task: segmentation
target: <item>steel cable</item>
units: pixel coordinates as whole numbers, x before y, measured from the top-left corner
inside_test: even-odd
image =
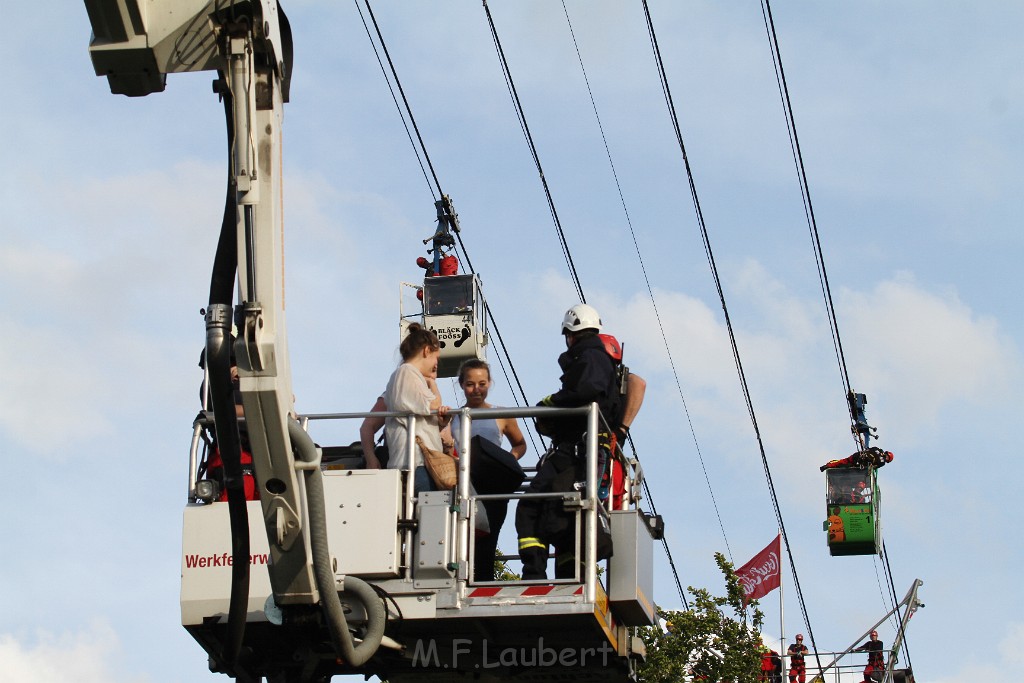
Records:
[[[782,60],[780,47],[769,0],[761,0],[762,14],[771,52],[779,92],[783,107],[792,154],[817,267],[822,294],[824,299],[835,351],[844,389],[844,398],[851,395],[851,384],[826,268],[819,232],[814,213],[806,170],[799,141],[792,104]],[[846,400],[851,420],[852,433],[858,450],[864,449],[867,445],[858,425],[854,402]],[[883,540],[882,558],[884,562],[885,571],[894,605],[898,602],[896,589]],[[909,665],[910,659],[909,648],[904,638],[903,648]]]
[[[776,491],[741,360],[739,350],[713,253],[707,228],[701,208],[694,178],[685,147],[677,114],[647,0],[642,0],[649,35],[663,92],[673,128],[683,161],[705,252],[722,308],[735,364],[741,388],[755,435],[773,507],[789,561],[798,600],[806,629],[816,652],[817,648],[792,551],[784,523]]]
[[[426,180],[432,196],[436,203],[438,196],[445,196],[424,141],[401,83],[394,63],[387,48],[385,39],[368,0],[365,0],[365,5],[375,29],[378,40],[374,41],[359,4],[358,0],[354,0],[382,71],[418,162]],[[518,407],[528,406],[529,402],[496,321],[485,298],[484,303],[485,313],[498,341],[500,355],[498,361]],[[454,232],[458,247],[470,273],[476,272],[459,232]],[[528,435],[535,452],[541,453],[544,449],[537,446],[538,435],[535,439],[535,432],[530,421],[526,426]],[[391,71],[390,77],[377,50],[377,42],[379,42]],[[399,103],[393,87],[399,90],[405,110]],[[410,123],[415,133],[415,141],[409,127]],[[428,177],[427,168],[431,171]],[[436,186],[437,194],[433,193]]]

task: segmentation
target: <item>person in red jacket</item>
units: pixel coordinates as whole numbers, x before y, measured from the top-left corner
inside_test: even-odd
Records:
[[[870,640],[855,649],[854,651],[864,651],[868,652],[868,662],[863,672],[864,678],[864,683],[877,683],[877,681],[881,681],[886,667],[883,654],[884,647],[883,642],[879,640],[877,631],[870,632]]]
[[[782,664],[780,655],[775,651],[766,646],[761,642],[760,649],[762,654],[761,667],[761,671],[758,680],[768,683],[781,683],[782,677]]]
[[[796,634],[796,642],[788,646],[787,653],[790,658],[790,666],[788,675],[790,683],[805,683],[806,678],[805,659],[808,649],[804,646],[802,634]]]

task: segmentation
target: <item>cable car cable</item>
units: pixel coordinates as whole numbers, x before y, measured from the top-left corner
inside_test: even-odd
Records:
[[[892,592],[892,577],[888,567],[887,557],[885,555],[885,545],[883,539],[882,550],[877,557],[873,557],[873,565],[875,569],[876,580],[883,605],[889,613],[888,619],[894,631],[899,631],[902,620],[902,616],[899,612],[898,596]],[[891,593],[886,593],[882,585],[882,580],[879,574],[879,560],[881,560],[883,573],[886,574],[886,583]],[[903,650],[909,666],[913,667],[910,662],[909,651],[906,646],[905,637],[900,641],[903,646]]]
[[[504,375],[518,407],[529,406],[529,401],[526,396],[522,383],[512,361],[494,316],[485,297],[484,300],[484,311],[497,338],[500,348],[498,359]],[[467,250],[462,240],[461,235],[457,232],[455,236],[459,248],[465,259],[468,270],[472,273],[476,272],[473,266]],[[533,420],[524,421],[531,444],[538,454],[543,453],[546,447],[539,449],[534,439],[535,433]],[[520,394],[517,397],[508,373],[510,369]],[[503,354],[509,366],[507,370],[501,359]],[[543,438],[537,433],[537,438],[543,444]],[[522,404],[518,403],[521,397]]]
[[[889,578],[890,589],[893,591],[893,597],[896,601],[896,594],[894,589],[894,585],[891,567],[889,561],[889,557],[887,548],[883,538],[882,545],[882,556],[886,573]],[[907,666],[912,669],[912,665],[910,657],[909,647],[904,632],[902,640],[902,645],[905,657],[907,662]],[[904,609],[911,610],[911,605],[906,605]],[[899,615],[899,623],[902,623],[902,615]],[[898,615],[898,607],[897,612]]]
[[[680,580],[679,575],[666,538],[662,536],[662,544],[671,569],[674,581],[678,594],[681,598],[685,610],[689,610],[688,602]],[[643,488],[651,507],[651,511],[653,515],[657,516],[658,514],[648,482],[645,476],[642,483]],[[635,445],[633,448],[635,454]],[[633,445],[631,439],[630,443]]]
[[[441,188],[438,178],[428,154],[423,140],[418,127],[412,114],[409,103],[399,79],[395,67],[385,43],[374,14],[368,0],[364,0],[366,7],[376,31],[380,43],[392,72],[397,87],[402,97],[403,102],[409,115],[409,118],[415,132],[431,175],[439,193],[442,197],[444,194]],[[357,8],[358,10],[358,0],[355,0]],[[371,44],[374,43],[371,36]],[[367,28],[368,37],[369,35],[369,29]],[[360,9],[360,15],[362,18],[362,13]],[[377,48],[374,46],[375,54]],[[392,95],[394,98],[394,93],[392,89]],[[387,80],[387,75],[385,72],[385,77]],[[438,198],[434,196],[435,201]],[[416,157],[419,158],[418,152]],[[408,133],[408,127],[406,129]]]
[[[379,25],[368,0],[364,0],[378,39],[391,71],[390,79],[377,50],[377,45],[370,32],[358,0],[354,0],[383,73],[416,156],[435,202],[438,194],[445,196],[409,103],[397,73],[397,69],[391,57]],[[499,354],[499,363],[518,406],[530,405],[495,319],[485,298],[484,302],[485,312],[500,344],[500,354],[504,355],[524,403],[520,404],[504,363]],[[455,236],[460,250],[469,273],[476,273],[460,234],[457,230]],[[531,443],[537,453],[543,451],[537,447],[531,422],[527,422],[527,430]],[[401,94],[405,109],[404,113],[399,104],[391,83],[392,78]],[[419,146],[413,140],[408,123],[412,124]],[[433,180],[432,186],[424,164],[424,158]],[[434,194],[434,186],[438,191]]]
[[[762,0],[762,13],[769,41],[777,83],[782,101],[792,155],[796,167],[799,185],[817,267],[822,294],[824,299],[835,351],[844,388],[844,395],[849,395],[851,391],[851,384],[840,335],[821,245],[820,236],[816,223],[806,172],[796,128],[791,99],[789,93],[773,18],[768,0]],[[866,447],[858,432],[854,431],[858,449]],[[850,407],[851,422],[856,425],[856,418],[852,407]]]
[[[502,62],[507,84],[514,101],[517,106],[517,110],[520,114],[520,122],[534,158],[536,164],[538,168],[548,201],[549,205],[563,249],[567,264],[569,266],[572,277],[581,301],[585,303],[586,299],[567,244],[548,186],[541,167],[539,158],[525,119],[525,115],[522,111],[515,88],[506,62],[504,56],[489,9],[484,1],[484,5],[490,24],[493,38],[500,57]],[[444,194],[430,159],[424,142],[420,133],[407,98],[401,85],[397,73],[396,69],[388,51],[382,33],[370,6],[368,0],[365,0],[367,9],[374,24],[379,41],[392,71],[392,75],[398,88],[410,120],[414,129],[425,159],[428,166],[429,166],[439,193],[444,197]],[[521,382],[509,355],[504,341],[488,303],[484,300],[485,312],[495,332],[502,350],[503,354],[507,360],[519,391],[524,403],[528,404]],[[677,571],[666,540],[662,539],[678,589],[684,605],[687,604],[686,597],[682,590]],[[460,234],[456,231],[455,235],[459,248],[463,255],[466,261],[467,269],[471,272],[476,273],[467,250],[461,238]],[[646,481],[644,483],[653,511],[654,507],[653,499]],[[504,365],[499,356],[499,362],[511,388],[511,383]],[[534,447],[536,450],[536,443],[533,443],[533,438],[531,426],[528,422],[527,429]],[[381,67],[390,88],[390,82],[381,62]],[[399,106],[399,112],[405,125],[405,118]],[[413,146],[419,160],[419,153],[414,143]],[[397,100],[392,89],[392,95],[398,107]],[[373,44],[372,36],[370,36],[371,44]],[[406,125],[407,135],[408,133],[408,125]],[[358,9],[358,0],[355,1]],[[367,26],[367,32],[369,37],[369,30]],[[422,170],[422,161],[420,161],[421,168]],[[377,47],[374,45],[375,53]],[[361,9],[359,14],[362,16]],[[366,26],[364,18],[364,27]],[[378,62],[380,63],[379,55]]]
[[[587,303],[579,277],[569,249],[563,229],[541,164],[540,159],[526,120],[525,113],[512,77],[509,65],[500,41],[487,1],[483,0],[483,7],[486,14],[494,44],[499,57],[500,63],[518,120],[525,137],[539,175],[560,244],[575,287],[578,295],[582,303]]]
[[[436,202],[437,196],[435,193],[422,158],[414,140],[407,121],[399,103],[390,79],[388,75],[362,11],[359,5],[359,0],[353,0],[356,6],[370,42],[394,102],[406,131],[407,136],[411,145],[431,194]]]
[[[803,160],[790,96],[783,66],[780,47],[769,0],[761,0],[762,14],[772,56],[780,97],[782,101],[793,160],[796,167],[798,180],[818,271],[821,288],[844,389],[845,396],[849,397],[852,393],[849,373],[844,354],[833,300],[809,189],[806,170]],[[863,434],[857,427],[858,423],[853,401],[847,400],[855,442],[859,450],[867,447]],[[883,553],[888,581],[894,604],[898,602],[894,581],[883,541]],[[909,649],[904,638],[903,645],[908,664],[910,660]]]
[[[705,251],[722,308],[741,388],[755,434],[771,499],[788,557],[800,608],[814,651],[818,650],[803,595],[796,566],[786,530],[751,398],[721,283],[715,262],[706,224],[703,217],[692,171],[685,148],[680,126],[647,0],[642,0],[652,47],[667,107],[683,160]]]
[[[541,163],[536,147],[532,138],[522,105],[512,77],[487,1],[483,0],[483,5],[509,93],[519,121],[539,174],[541,180],[567,265],[581,301],[586,304],[586,298],[567,243]],[[679,580],[677,571],[666,541],[663,543],[674,575],[681,600],[687,606],[687,601]],[[646,490],[653,507],[653,500],[648,486]]]
[[[562,5],[594,113],[628,228],[647,290],[650,298],[665,350],[687,422],[690,428],[699,460],[730,561],[732,561],[731,549],[717,502],[684,395],[679,376],[665,329],[634,228],[601,119],[565,1],[563,0]],[[666,544],[666,551],[671,562],[671,557]],[[653,506],[653,501],[648,490],[648,496]]]
[[[500,331],[495,318],[485,297],[483,301],[485,314],[497,338],[500,348],[498,360],[504,375],[518,407],[524,407],[529,406],[529,401]],[[476,273],[467,249],[461,237],[461,233],[456,231],[455,236],[458,248],[464,258],[467,270],[471,273]],[[529,420],[525,422],[530,440],[535,452],[542,453],[546,448],[539,449],[534,439],[533,421]],[[507,374],[510,369],[515,382],[515,387],[512,386],[512,381]],[[501,358],[502,354],[508,363],[508,370]],[[543,445],[543,439],[538,433],[537,437]],[[520,393],[516,396],[516,387]],[[518,403],[521,397],[522,403]]]
[[[873,558],[873,565],[875,572],[877,585],[883,605],[888,611],[893,611],[895,608],[895,604],[891,601],[891,597],[886,593],[886,589],[882,585],[882,578],[879,573],[879,565],[878,558]],[[890,622],[895,623],[894,618],[890,616]],[[881,570],[884,572],[884,565]],[[886,583],[888,583],[888,579],[886,577]]]
[[[875,572],[877,585],[883,606],[889,613],[888,620],[891,626],[894,630],[898,630],[900,621],[900,616],[897,612],[897,604],[892,603],[892,599],[885,589],[888,587],[888,577],[886,577],[886,588],[883,588],[882,581],[882,577],[879,573],[879,557],[873,558],[873,565]],[[884,574],[884,563],[881,570]]]

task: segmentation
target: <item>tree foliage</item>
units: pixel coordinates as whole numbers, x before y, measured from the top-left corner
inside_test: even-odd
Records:
[[[742,588],[731,565],[721,553],[715,553],[715,559],[725,578],[726,593],[725,597],[715,597],[708,590],[689,587],[688,592],[692,595],[691,608],[683,611],[658,611],[661,623],[639,630],[647,649],[647,657],[637,672],[640,683],[678,683],[684,681],[697,681],[711,683],[757,681],[760,673],[760,634],[763,618],[755,600],[744,609]]]
[[[521,581],[521,576],[512,571],[508,565],[508,561],[500,549],[496,549],[494,567],[494,571],[495,580],[502,581]]]

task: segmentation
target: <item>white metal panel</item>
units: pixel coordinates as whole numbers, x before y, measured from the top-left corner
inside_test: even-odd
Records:
[[[655,620],[655,606],[653,602],[653,541],[638,510],[609,512],[615,554],[609,559],[609,600],[613,612],[618,619],[628,626],[641,626],[652,625]]]
[[[181,576],[181,616],[183,625],[201,624],[204,617],[215,616],[227,617],[230,595],[232,564],[230,523],[227,503],[214,503],[207,505],[192,504],[185,508],[183,526]],[[247,621],[265,621],[263,610],[267,598],[271,593],[267,564],[269,560],[268,542],[265,532],[259,501],[249,501],[247,505],[249,518],[251,570]]]
[[[329,549],[337,564],[336,573],[374,578],[394,577],[398,575],[400,562],[400,535],[397,528],[401,506],[401,471],[394,469],[378,470],[336,470],[324,472],[324,487]]]
[[[424,588],[448,588],[454,585],[454,572],[450,563],[452,556],[453,515],[450,491],[421,492],[416,511],[418,527],[414,537],[413,570],[414,585],[417,589]],[[439,605],[443,603],[442,596],[438,595]]]

